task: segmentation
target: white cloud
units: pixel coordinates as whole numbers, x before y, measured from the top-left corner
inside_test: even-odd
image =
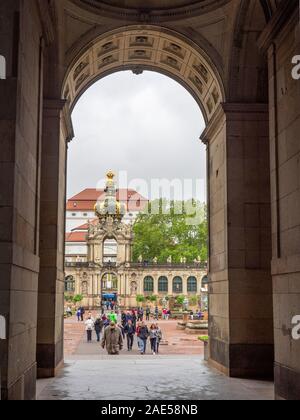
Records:
[[[204,121],[199,108],[192,96],[180,85],[171,79],[158,73],[146,72],[138,77],[129,72],[120,72],[107,77],[94,84],[80,99],[73,112],[73,122],[76,136],[69,147],[68,170],[68,196],[74,195],[86,187],[94,188],[109,168],[115,171],[126,170],[130,179],[135,178],[145,178],[150,185],[151,178],[183,179],[206,179],[206,163],[205,148],[198,139],[204,127]]]

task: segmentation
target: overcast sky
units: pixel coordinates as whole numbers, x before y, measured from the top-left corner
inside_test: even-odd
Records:
[[[68,198],[87,188],[103,188],[105,173],[111,169],[118,175],[120,171],[121,188],[126,188],[123,170],[127,173],[129,187],[134,188],[149,198],[155,198],[159,195],[167,195],[154,188],[154,179],[166,179],[172,182],[177,179],[185,183],[183,199],[194,196],[203,201],[205,200],[205,189],[206,167],[205,147],[201,144],[199,137],[204,127],[204,121],[200,109],[191,95],[180,84],[165,76],[150,71],[137,76],[128,71],[117,73],[107,77],[94,84],[79,100],[72,115],[75,137],[69,146],[68,165]],[[175,198],[180,200],[181,188],[177,181]],[[134,180],[143,179],[145,185]]]

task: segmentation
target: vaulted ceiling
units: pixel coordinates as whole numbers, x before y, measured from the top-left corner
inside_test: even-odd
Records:
[[[220,7],[230,0],[147,0],[143,1],[137,0],[73,0],[77,3],[85,4],[88,8],[94,8],[104,12],[110,13],[111,15],[123,17],[133,17],[139,14],[149,14],[161,17],[171,16],[174,18],[179,18],[185,15],[204,13],[210,10],[213,10]]]

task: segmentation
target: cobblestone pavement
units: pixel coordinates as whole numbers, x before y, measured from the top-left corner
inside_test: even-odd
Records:
[[[203,361],[203,347],[194,336],[187,336],[183,331],[176,331],[176,322],[160,322],[165,339],[169,340],[169,345],[162,348],[161,354],[157,357],[150,354],[143,356],[138,354],[137,348],[129,355],[126,349],[118,356],[108,356],[100,347],[98,343],[86,344],[84,325],[70,318],[66,323],[65,345],[66,363],[56,379],[38,381],[38,388],[37,399],[43,400],[179,400],[272,400],[274,396],[274,388],[271,382],[231,379],[210,368]]]

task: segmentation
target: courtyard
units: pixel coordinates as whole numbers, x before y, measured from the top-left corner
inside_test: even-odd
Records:
[[[119,356],[108,356],[95,340],[91,344],[86,343],[86,336],[83,324],[72,318],[65,321],[65,365],[56,378],[39,380],[37,387],[37,399],[42,400],[147,400],[251,400],[274,400],[274,387],[272,382],[236,379],[229,378],[210,368],[203,360],[203,344],[197,340],[197,336],[190,336],[182,331],[177,331],[177,321],[165,321],[159,322],[164,338],[169,344],[161,347],[160,355],[152,356],[149,351],[145,356],[140,356],[136,344],[132,353],[128,354],[126,346]]]

